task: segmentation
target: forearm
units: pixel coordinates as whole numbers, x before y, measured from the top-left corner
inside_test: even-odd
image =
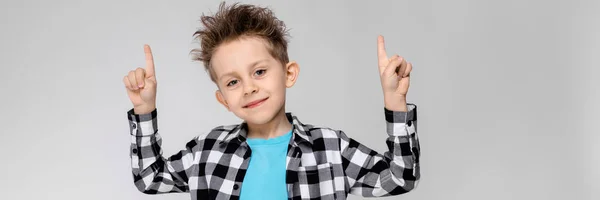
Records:
[[[419,156],[420,152],[416,130],[416,106],[413,104],[408,104],[409,112],[399,112],[385,109],[386,122],[388,137],[386,140],[388,151],[383,154],[379,154],[367,147],[351,139],[347,148],[342,151],[342,155],[347,162],[346,165],[354,165],[354,167],[348,167],[346,173],[348,177],[348,184],[351,186],[350,193],[367,197],[376,197],[396,195],[405,193],[414,189],[420,177],[419,164]],[[364,161],[352,162],[359,159],[363,157]],[[355,169],[362,169],[359,172]]]
[[[187,176],[185,173],[185,168],[175,168],[172,166],[190,166],[182,162],[181,158],[185,156],[192,156],[186,151],[182,151],[168,159],[164,158],[162,154],[162,150],[161,146],[162,140],[158,132],[156,114],[156,110],[149,113],[138,115],[128,111],[130,125],[131,141],[130,153],[132,164],[132,173],[136,187],[143,193],[154,194],[176,192],[184,192],[188,191],[187,184]]]
[[[408,112],[399,112],[388,110],[386,110],[386,122],[388,137],[387,142],[388,150],[385,154],[386,159],[391,160],[390,169],[395,178],[406,183],[405,189],[412,190],[420,178],[420,163],[419,165],[420,148],[417,131],[417,126],[416,105],[412,104],[407,104]]]
[[[391,111],[403,112],[407,112],[408,110],[407,104],[406,97],[402,95],[390,94],[384,94],[384,102],[385,108]]]

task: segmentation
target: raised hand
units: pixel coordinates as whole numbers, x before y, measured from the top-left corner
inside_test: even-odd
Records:
[[[127,90],[127,93],[132,103],[136,114],[146,114],[152,112],[156,107],[156,95],[157,83],[155,75],[154,64],[153,57],[151,49],[149,45],[144,45],[144,48],[146,64],[145,68],[138,68],[129,72],[124,78],[123,81]]]
[[[378,63],[382,88],[383,90],[386,108],[396,111],[406,111],[406,97],[410,83],[410,73],[412,69],[412,64],[408,62],[402,57],[398,55],[395,55],[390,58],[388,58],[385,48],[384,40],[383,36],[378,36]]]

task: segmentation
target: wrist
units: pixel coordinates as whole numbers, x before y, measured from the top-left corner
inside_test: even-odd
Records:
[[[406,97],[402,95],[384,95],[384,102],[385,106],[388,110],[395,111],[406,112],[408,111]]]
[[[134,109],[134,113],[138,115],[148,114],[152,112],[157,107],[154,105],[142,105],[140,106],[135,106]]]

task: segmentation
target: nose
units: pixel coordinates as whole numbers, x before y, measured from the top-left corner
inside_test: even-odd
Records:
[[[249,95],[253,93],[256,93],[258,90],[258,86],[257,88],[253,81],[246,81],[244,85],[244,93],[245,95]]]

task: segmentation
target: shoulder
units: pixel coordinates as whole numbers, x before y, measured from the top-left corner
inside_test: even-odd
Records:
[[[303,124],[303,126],[308,136],[314,141],[314,140],[323,139],[337,139],[342,138],[344,134],[342,130],[336,129],[327,126],[308,124]]]
[[[223,125],[212,128],[210,131],[200,134],[194,137],[194,140],[199,143],[211,142],[211,143],[223,141],[226,137],[229,134],[240,126],[239,124],[232,124],[230,125]]]
[[[326,138],[333,139],[343,138],[345,136],[343,131],[320,124],[310,123],[305,123],[301,122],[297,116],[291,113],[288,113],[288,118],[292,119],[292,122],[300,132],[301,134],[305,134],[312,141]]]

